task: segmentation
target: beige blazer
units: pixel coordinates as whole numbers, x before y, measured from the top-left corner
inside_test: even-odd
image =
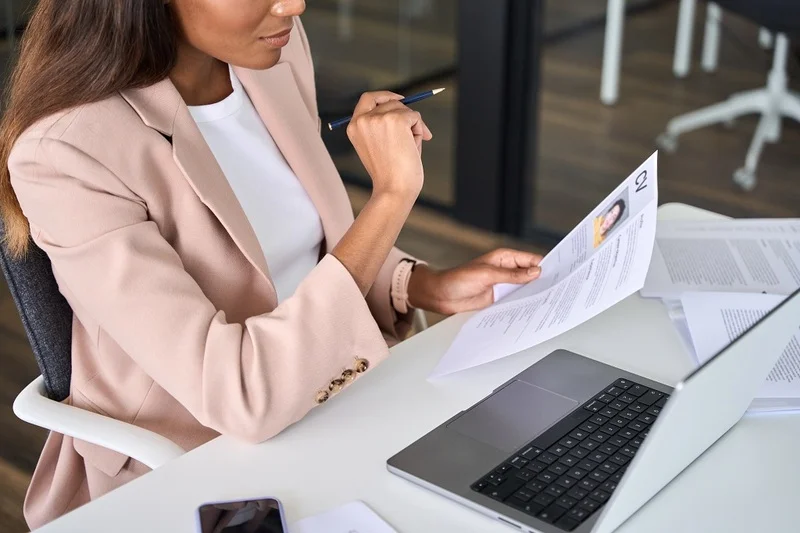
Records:
[[[312,65],[306,38],[298,21],[280,62],[268,71],[235,70],[260,116],[319,212],[325,235],[324,256],[291,298],[278,305],[268,266],[252,227],[174,85],[167,79],[146,88],[125,91],[103,101],[56,114],[28,129],[15,145],[9,161],[12,184],[30,224],[33,241],[49,255],[60,290],[74,309],[71,395],[67,403],[152,430],[190,450],[224,433],[255,443],[268,439],[298,420],[317,404],[333,379],[362,375],[348,370],[373,368],[389,354],[384,333],[400,338],[408,331],[408,316],[397,317],[389,301],[392,272],[405,255],[393,249],[366,300],[343,265],[329,253],[354,221],[347,193],[320,136]],[[30,527],[37,527],[148,471],[145,466],[122,454],[51,432],[28,490],[24,511]]]

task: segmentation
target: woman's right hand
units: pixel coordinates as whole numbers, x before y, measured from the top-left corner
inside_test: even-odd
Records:
[[[422,141],[432,138],[431,132],[423,122],[419,113],[410,109],[398,101],[402,96],[389,92],[372,92],[363,94],[357,105],[347,131],[349,137],[373,182],[373,191],[370,199],[363,207],[349,229],[331,252],[350,273],[364,296],[368,293],[386,260],[422,188],[424,179],[421,158]]]
[[[373,195],[387,195],[414,202],[421,191],[424,180],[423,168],[421,159],[422,141],[432,139],[432,134],[423,121],[419,112],[413,110],[398,101],[404,97],[388,91],[365,92],[356,106],[350,123],[347,128],[347,134],[373,182]]]

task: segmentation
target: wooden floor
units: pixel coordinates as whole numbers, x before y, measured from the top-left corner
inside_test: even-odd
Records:
[[[544,54],[538,186],[535,214],[539,223],[565,232],[654,149],[653,140],[670,117],[721,100],[732,92],[764,85],[769,56],[756,48],[755,28],[726,16],[726,26],[745,46],[723,38],[721,70],[715,75],[702,74],[696,66],[688,80],[675,80],[670,72],[676,16],[675,2],[667,6],[626,20],[625,50],[620,103],[614,107],[603,107],[598,100],[602,27],[548,48]],[[676,155],[662,154],[660,200],[690,202],[736,216],[800,216],[800,188],[798,182],[800,131],[796,124],[785,122],[783,141],[766,147],[759,173],[761,183],[753,193],[744,194],[731,185],[730,174],[742,163],[754,126],[754,120],[741,120],[734,129],[711,128],[685,136]],[[24,493],[46,433],[16,419],[10,409],[14,397],[38,372],[7,289],[0,280],[0,532],[26,530],[20,511]],[[399,246],[441,268],[456,265],[501,244],[536,249],[498,236],[472,231],[424,209],[416,209],[401,237]],[[453,112],[457,86],[421,107],[437,138],[426,149],[426,195],[446,203],[452,198]],[[431,26],[436,32],[412,42],[425,46],[412,52],[419,68],[446,65],[453,57],[453,41],[447,15],[432,19]],[[603,13],[600,4],[576,0],[552,0],[547,4],[552,16],[547,23],[559,28],[581,15]],[[347,75],[378,76],[369,83],[390,85],[402,78],[402,49],[394,67],[384,72],[379,63],[353,61]],[[354,30],[374,40],[395,44],[399,36],[367,24],[354,22]],[[330,31],[337,21],[328,16],[308,19],[308,33]],[[363,203],[365,192],[354,188],[350,192],[356,207]],[[344,58],[373,53],[355,44]],[[391,3],[356,2],[359,6],[384,5]],[[792,75],[800,80],[800,69],[793,65]],[[357,167],[357,162],[341,160],[341,164]]]

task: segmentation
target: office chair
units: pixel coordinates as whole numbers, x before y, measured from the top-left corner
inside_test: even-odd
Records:
[[[13,410],[17,417],[31,424],[113,450],[136,460],[154,469],[183,454],[184,450],[169,439],[140,427],[72,406],[63,401],[69,397],[71,372],[72,310],[59,291],[48,256],[31,242],[30,252],[23,260],[15,260],[9,256],[4,245],[0,244],[0,266],[6,279],[40,370],[41,375],[23,389],[14,401]],[[4,227],[0,220],[0,242],[4,234]]]
[[[32,242],[27,257],[21,260],[11,259],[2,243],[5,227],[0,219],[0,266],[6,279],[40,370],[41,375],[23,389],[14,401],[13,410],[18,418],[34,425],[107,448],[132,458],[154,469],[182,455],[185,451],[167,438],[146,429],[63,403],[70,393],[71,364],[72,310],[60,292],[47,255]],[[415,310],[414,327],[418,333],[428,327],[424,311]]]
[[[757,112],[761,117],[747,154],[744,166],[734,172],[733,181],[745,191],[753,190],[757,182],[756,172],[759,159],[765,142],[776,142],[780,140],[782,118],[787,116],[800,122],[800,96],[788,89],[787,66],[789,46],[788,34],[800,32],[800,0],[719,0],[714,3],[721,8],[737,13],[753,21],[774,34],[774,52],[772,69],[769,74],[766,87],[735,94],[725,101],[674,118],[667,123],[666,131],[655,140],[659,148],[670,153],[677,150],[678,138],[681,134],[717,123],[731,124],[737,117]]]

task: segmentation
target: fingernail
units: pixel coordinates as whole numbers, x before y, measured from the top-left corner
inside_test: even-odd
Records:
[[[529,275],[532,275],[540,273],[541,269],[540,267],[532,267],[527,270]]]

